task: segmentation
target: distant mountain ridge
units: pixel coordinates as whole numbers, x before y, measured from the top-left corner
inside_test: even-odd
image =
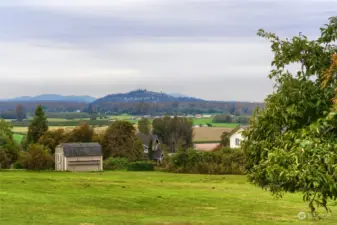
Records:
[[[203,102],[204,100],[196,98],[190,97],[186,97],[179,94],[179,95],[175,94],[175,96],[166,93],[149,91],[144,89],[141,89],[133,91],[126,93],[112,94],[98,99],[92,103],[95,104],[105,102],[147,102],[149,103],[160,102]]]
[[[55,94],[42,94],[44,95],[32,96],[24,96],[8,99],[0,100],[0,101],[15,102],[33,102],[48,101],[67,102],[79,102],[90,103],[96,100],[96,98],[89,96],[85,95],[83,96],[78,96],[74,95],[66,96]]]

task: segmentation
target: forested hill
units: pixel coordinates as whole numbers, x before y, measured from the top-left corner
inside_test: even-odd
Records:
[[[239,115],[251,115],[255,108],[258,107],[263,108],[263,103],[241,102],[230,101],[226,102],[216,101],[208,101],[196,98],[181,96],[175,97],[169,94],[162,93],[143,90],[136,90],[128,93],[120,94],[112,94],[98,99],[92,103],[86,102],[80,102],[75,100],[71,101],[55,101],[55,98],[48,101],[39,99],[25,101],[24,99],[13,101],[0,101],[0,117],[5,118],[15,118],[15,111],[18,104],[21,104],[25,111],[28,113],[34,112],[37,105],[42,105],[46,112],[60,112],[89,111],[90,108],[99,113],[116,114],[124,113],[138,115],[144,115],[149,114],[153,115],[176,114],[212,113]]]
[[[146,90],[138,90],[123,94],[114,94],[98,99],[92,103],[93,108],[97,111],[105,113],[116,113],[143,114],[160,115],[169,113],[170,114],[176,114],[211,113],[226,113],[238,115],[251,115],[253,111],[256,107],[263,107],[263,103],[237,102],[232,101],[230,102],[210,101],[189,97],[175,97],[168,94],[148,91]]]
[[[1,102],[74,102],[89,103],[94,101],[95,99],[94,97],[88,96],[79,96],[73,95],[69,96],[65,96],[57,94],[42,94],[44,95],[32,96],[23,96],[10,99],[0,99]]]
[[[92,104],[97,104],[103,102],[146,102],[150,103],[161,102],[202,102],[205,100],[189,97],[175,97],[172,95],[160,92],[154,92],[146,90],[140,90],[142,89],[138,90],[132,91],[128,93],[112,94],[98,99]]]

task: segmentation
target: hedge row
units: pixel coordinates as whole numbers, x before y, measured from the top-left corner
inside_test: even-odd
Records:
[[[242,151],[238,149],[233,149],[225,148],[217,152],[198,152],[193,149],[188,150],[179,152],[171,157],[168,166],[168,170],[172,172],[183,173],[211,174],[244,174],[244,155]]]
[[[116,157],[117,158],[110,157],[104,161],[103,166],[104,170],[119,170],[138,171],[153,171],[154,169],[154,165],[152,161],[143,161],[129,162],[128,159],[124,158],[120,158]]]

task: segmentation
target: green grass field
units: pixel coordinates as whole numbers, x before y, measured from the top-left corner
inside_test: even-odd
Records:
[[[213,127],[217,127],[234,128],[236,127],[240,124],[236,123],[212,123],[213,119],[212,117],[210,118],[193,118],[193,124],[196,125],[201,125],[212,124]]]
[[[19,134],[13,134],[13,136],[14,140],[18,143],[22,143],[21,142],[23,138],[23,135]]]
[[[120,224],[171,224],[176,225],[191,224],[205,224],[252,225],[259,224],[263,225],[276,224],[282,225],[293,224],[335,225],[337,220],[337,205],[332,207],[333,213],[322,221],[305,220],[300,222],[296,215],[301,211],[307,211],[306,204],[302,200],[301,195],[286,195],[283,199],[275,200],[271,194],[249,184],[244,176],[232,176],[185,175],[156,172],[118,172],[88,173],[5,171],[0,172],[1,179],[0,192],[0,224],[9,225],[101,225]]]

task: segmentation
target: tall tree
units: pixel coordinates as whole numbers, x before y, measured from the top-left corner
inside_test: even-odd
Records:
[[[11,130],[12,126],[7,122],[6,121],[1,119],[0,122],[0,168],[7,168],[13,163],[16,161],[19,155],[19,147],[15,141],[13,140],[13,136]]]
[[[176,117],[172,118],[168,116],[164,117],[153,120],[153,125],[152,123],[153,130],[152,132],[159,137],[161,143],[167,146],[169,152],[175,152],[180,148],[186,149],[193,146],[193,121],[189,119],[180,117]]]
[[[147,118],[143,118],[139,120],[138,123],[138,129],[141,133],[145,134],[149,134],[150,132],[150,122]]]
[[[47,117],[46,117],[42,107],[40,104],[36,109],[35,114],[33,120],[30,125],[28,129],[27,138],[27,142],[28,144],[37,143],[40,137],[48,130],[48,126]]]
[[[24,121],[22,120],[26,117],[23,106],[20,104],[19,103],[16,107],[16,117],[18,121]]]
[[[46,147],[50,150],[51,153],[54,153],[55,151],[56,146],[62,143],[64,143],[68,141],[70,135],[63,129],[58,129],[54,130],[49,130],[47,131],[39,138],[38,143]],[[23,146],[23,148],[27,148],[29,146]]]
[[[143,158],[144,154],[143,146],[137,137],[135,133],[135,129],[133,125],[129,122],[125,121],[118,121],[120,120],[114,122],[110,125],[106,131],[102,141],[103,148],[104,158],[107,158],[111,156],[116,157],[123,157],[127,158],[131,161],[135,161]]]
[[[264,110],[256,110],[250,121],[250,127],[244,133],[247,139],[242,146],[246,155],[246,171],[251,182],[279,196],[286,192],[303,192],[304,200],[309,202],[309,207],[313,215],[317,215],[316,211],[317,207],[323,207],[328,210],[327,203],[329,199],[337,200],[337,108],[334,108],[332,99],[336,99],[337,95],[337,48],[334,44],[337,39],[337,17],[332,17],[326,27],[321,28],[321,36],[316,40],[310,40],[305,36],[301,34],[290,39],[283,40],[274,34],[259,30],[258,35],[270,40],[274,58],[272,65],[275,67],[268,76],[275,81],[277,90],[266,98]],[[300,64],[300,70],[294,74],[285,69],[291,64]]]
[[[74,129],[72,131],[70,134],[68,139],[67,142],[92,142],[94,135],[94,129],[91,127],[90,127],[88,123],[82,123]]]

